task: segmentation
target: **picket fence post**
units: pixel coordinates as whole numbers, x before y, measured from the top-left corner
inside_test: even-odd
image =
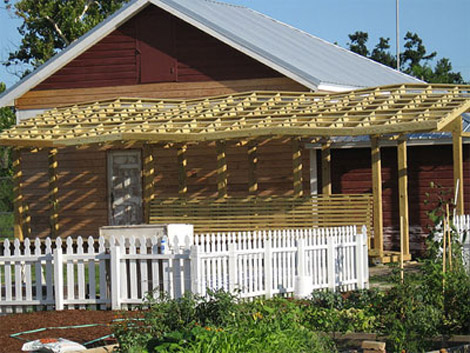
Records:
[[[54,284],[55,306],[55,310],[64,310],[64,293],[63,289],[64,283],[63,262],[62,241],[60,238],[56,238],[56,247],[53,252],[54,268]]]
[[[328,287],[333,293],[336,289],[336,257],[335,240],[334,238],[330,233],[327,238],[327,269]]]
[[[264,265],[265,271],[265,294],[268,299],[272,297],[272,289],[273,285],[272,280],[272,236],[271,232],[268,232],[268,236],[267,237],[265,232],[264,234],[265,250],[265,257],[264,261],[265,267]]]
[[[228,253],[229,251],[228,260],[229,284],[229,292],[232,293],[235,291],[236,283],[237,272],[236,263],[236,247],[234,242],[230,242],[228,245]]]
[[[191,263],[190,267],[191,279],[191,292],[196,295],[198,295],[202,293],[200,286],[202,281],[200,268],[201,268],[200,246],[196,245],[192,245],[190,249],[190,255]]]
[[[119,310],[121,307],[121,299],[120,295],[121,295],[120,291],[121,285],[120,280],[121,282],[121,276],[120,272],[121,268],[120,257],[121,259],[121,250],[120,246],[115,243],[114,237],[111,237],[110,244],[110,256],[111,278],[111,302],[112,310]]]

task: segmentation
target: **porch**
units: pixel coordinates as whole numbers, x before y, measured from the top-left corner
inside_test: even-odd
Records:
[[[55,109],[44,114],[22,122],[12,129],[0,134],[0,144],[15,146],[15,235],[19,238],[31,235],[27,211],[22,192],[21,152],[47,150],[48,158],[49,193],[51,236],[60,235],[59,220],[62,213],[58,195],[61,184],[57,173],[58,165],[57,155],[60,150],[72,146],[99,146],[116,150],[128,148],[142,150],[142,203],[143,219],[148,222],[189,222],[208,232],[223,228],[224,231],[258,229],[263,226],[281,228],[367,224],[374,235],[370,254],[384,262],[391,260],[395,254],[384,250],[383,238],[382,185],[381,174],[381,141],[397,141],[397,156],[399,192],[399,219],[405,259],[410,259],[409,242],[407,157],[407,135],[416,132],[451,132],[453,137],[454,186],[457,191],[456,213],[463,214],[463,185],[462,142],[463,136],[461,114],[470,110],[469,86],[408,84],[373,88],[335,94],[268,92],[257,92],[183,101],[138,99],[121,99],[88,103]],[[335,136],[369,136],[371,141],[372,195],[332,195],[331,168],[331,143]],[[291,175],[282,182],[291,184],[290,191],[274,194],[260,190],[258,150],[265,140],[281,139],[290,145],[290,162],[281,167]],[[216,155],[212,176],[217,179],[213,197],[198,198],[188,192],[188,150],[208,143],[215,145]],[[176,153],[177,188],[171,196],[160,197],[155,191],[155,160],[160,157],[154,153],[156,145]],[[248,159],[247,167],[243,171],[246,175],[246,190],[232,192],[228,180],[229,172],[227,154],[228,148],[240,148]],[[318,180],[306,180],[302,151],[307,144],[321,144],[321,168]],[[318,194],[306,195],[303,184],[316,182]]]

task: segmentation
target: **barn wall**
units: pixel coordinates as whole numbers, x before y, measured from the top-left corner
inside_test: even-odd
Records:
[[[257,175],[259,190],[258,194],[262,196],[275,195],[293,195],[292,158],[292,143],[290,139],[274,139],[259,142],[257,153],[258,158]],[[187,165],[186,169],[187,179],[187,197],[217,197],[217,156],[215,143],[202,143],[195,145],[188,145],[186,153]],[[178,196],[179,173],[176,150],[175,148],[156,147],[152,148],[155,158],[155,197]],[[228,181],[228,196],[248,196],[249,170],[248,145],[228,142],[226,148],[226,153]],[[309,177],[307,173],[309,169],[308,150],[304,150],[303,156],[304,168],[304,192],[309,194]]]
[[[154,6],[149,6],[130,20],[37,86],[34,90],[80,88],[128,85],[155,82],[182,82],[234,80],[253,78],[279,77],[283,76],[277,72],[164,11]]]
[[[70,235],[80,235],[85,236],[98,234],[98,228],[108,222],[107,198],[106,187],[107,183],[106,176],[106,153],[105,149],[87,148],[78,150],[74,148],[59,149],[57,157],[58,167],[58,195],[60,211],[59,216],[59,234],[64,237]],[[23,184],[24,199],[29,208],[29,214],[31,218],[31,229],[33,236],[45,237],[50,235],[50,224],[49,220],[50,210],[48,191],[48,169],[47,150],[33,153],[22,151],[22,158]]]
[[[59,232],[60,236],[97,236],[99,227],[108,224],[107,173],[107,148],[85,147],[80,149],[72,148],[60,148],[57,156],[58,166]],[[42,237],[50,236],[50,207],[48,191],[48,166],[47,151],[32,152],[22,151],[23,190],[25,203],[29,208],[28,214],[31,218],[32,235]],[[259,142],[258,155],[258,167],[259,195],[289,195],[293,194],[292,175],[292,143],[290,139],[268,140]],[[187,175],[188,197],[217,197],[217,157],[215,143],[202,143],[195,145],[189,145],[187,151]],[[153,150],[155,165],[155,197],[178,197],[179,179],[179,171],[176,146],[168,147],[153,145]],[[228,170],[228,194],[232,196],[248,196],[249,162],[246,145],[229,142],[226,151]],[[309,171],[308,150],[304,150],[304,170]],[[304,176],[305,194],[309,192],[308,176]]]
[[[453,181],[452,148],[451,144],[443,146],[409,146],[408,151],[409,199],[411,250],[415,253],[421,253],[424,248],[424,239],[427,233],[429,222],[426,212],[434,208],[436,204],[436,189],[430,188],[431,182],[442,185],[443,189],[447,191],[450,198],[453,193]],[[363,148],[361,149],[333,149],[332,154],[332,176],[334,193],[372,193],[372,177],[370,165],[370,149]],[[389,147],[381,149],[382,157],[383,205],[385,249],[395,250],[399,249],[399,224],[397,160],[396,148]],[[467,213],[470,208],[470,159],[468,148],[464,148],[464,177],[465,206]],[[430,201],[426,206],[426,200]]]

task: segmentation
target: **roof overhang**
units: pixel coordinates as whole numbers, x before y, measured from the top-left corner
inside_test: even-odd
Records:
[[[241,139],[274,136],[322,137],[402,134],[445,131],[461,114],[470,111],[470,86],[407,84],[372,88],[333,94],[274,92],[255,92],[187,100],[157,100],[126,98],[89,103],[53,109],[43,114],[26,120],[11,129],[0,133],[0,144],[25,147],[44,147],[82,145],[120,141],[167,142],[190,142]]]

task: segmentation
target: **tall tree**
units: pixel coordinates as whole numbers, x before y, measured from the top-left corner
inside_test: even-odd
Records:
[[[23,76],[33,69],[41,65],[59,51],[67,46],[80,36],[84,34],[122,6],[127,0],[16,0],[3,0],[7,8],[23,21],[18,30],[22,37],[20,45],[17,50],[10,53],[8,59],[4,64],[8,66],[14,66],[18,68],[16,71],[19,76]]]
[[[460,73],[452,71],[452,64],[448,58],[439,59],[433,69],[430,62],[437,57],[437,52],[428,53],[422,39],[415,33],[407,32],[404,38],[404,46],[405,50],[400,54],[401,67],[401,71],[431,83],[451,83],[458,84],[465,83]],[[367,46],[368,34],[364,32],[358,31],[349,35],[350,42],[346,44],[350,50],[393,68],[396,68],[396,56],[390,52],[389,38],[380,38],[378,43],[371,52]]]
[[[350,50],[360,55],[368,57],[369,55],[369,51],[367,47],[367,42],[369,38],[368,33],[360,31],[356,31],[356,32],[352,34],[348,34],[350,41],[347,45],[348,45]]]

